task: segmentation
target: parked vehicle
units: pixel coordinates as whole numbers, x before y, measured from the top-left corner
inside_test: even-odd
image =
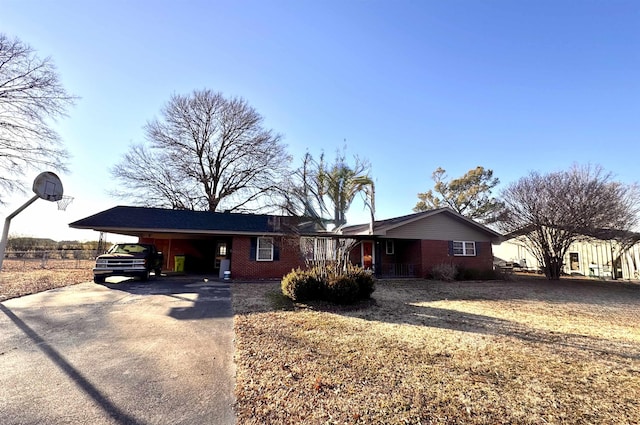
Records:
[[[163,259],[163,254],[157,250],[154,244],[127,243],[125,244],[117,244],[111,247],[107,253],[97,257],[95,267],[93,271],[95,283],[103,283],[108,276],[137,277],[144,281],[149,279],[152,270],[157,277],[161,274]]]

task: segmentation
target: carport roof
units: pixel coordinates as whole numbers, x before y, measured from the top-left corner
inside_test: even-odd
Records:
[[[92,229],[98,231],[138,236],[145,233],[230,234],[278,234],[287,233],[292,226],[296,226],[301,220],[297,217],[213,212],[125,206],[117,206],[79,220],[69,224],[70,227],[80,229]]]

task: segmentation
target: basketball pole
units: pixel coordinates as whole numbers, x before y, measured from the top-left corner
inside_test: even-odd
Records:
[[[8,241],[8,236],[10,225],[11,220],[17,215],[38,199],[41,197],[36,194],[24,204],[11,214],[6,217],[3,230],[2,238],[0,241],[0,271],[2,270],[2,266],[4,258],[6,248]]]

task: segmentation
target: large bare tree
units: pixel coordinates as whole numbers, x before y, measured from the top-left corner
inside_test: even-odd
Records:
[[[271,198],[278,194],[291,159],[281,141],[281,136],[263,127],[263,117],[241,97],[226,98],[220,93],[205,89],[193,92],[188,95],[173,95],[161,111],[161,118],[149,121],[145,127],[147,143],[132,146],[119,163],[111,169],[111,174],[122,184],[112,193],[116,196],[129,199],[140,205],[212,211],[225,210],[241,212],[276,209],[279,203]]]
[[[444,207],[448,207],[463,215],[486,224],[494,223],[498,218],[502,206],[499,200],[491,195],[492,191],[499,183],[499,179],[493,176],[493,171],[479,166],[471,169],[459,178],[449,179],[444,169],[439,167],[432,173],[432,178],[435,183],[434,188],[418,195],[419,200],[413,210],[417,212]]]
[[[505,205],[505,214],[500,224],[503,231],[523,240],[531,253],[543,267],[546,277],[554,280],[559,279],[563,264],[563,258],[572,243],[593,238],[608,239],[615,235],[633,235],[632,229],[638,224],[638,186],[614,181],[612,174],[606,172],[599,166],[582,166],[574,165],[570,170],[541,174],[533,172],[508,186],[502,191],[502,200]]]
[[[42,171],[43,168],[65,171],[68,155],[57,132],[51,126],[51,121],[66,115],[66,109],[73,104],[75,98],[67,93],[61,83],[54,64],[49,57],[41,59],[30,46],[16,38],[10,38],[4,34],[0,34],[0,203],[4,202],[4,196],[16,191],[24,190],[25,184],[22,180],[26,173],[32,170]]]

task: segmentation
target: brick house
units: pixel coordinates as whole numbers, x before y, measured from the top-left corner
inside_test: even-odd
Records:
[[[296,267],[305,265],[299,253],[297,233],[301,230],[313,235],[313,228],[302,223],[299,218],[283,216],[225,213],[123,206],[118,206],[71,223],[70,227],[137,237],[140,243],[153,243],[164,255],[163,270],[174,271],[176,256],[185,257],[185,272],[215,274],[221,275],[228,270],[234,278],[279,278]]]
[[[350,262],[372,269],[379,276],[427,276],[431,267],[441,263],[453,263],[479,269],[491,268],[493,260],[491,242],[499,240],[499,234],[448,209],[433,210],[363,225],[345,227],[336,232],[325,232],[299,217],[268,215],[224,213],[139,207],[118,206],[71,223],[70,227],[138,237],[140,242],[153,243],[164,253],[163,270],[174,271],[176,257],[185,256],[185,272],[216,274],[221,275],[228,270],[235,279],[277,279],[297,267],[304,267],[309,254],[302,246],[319,246],[313,241],[350,240]]]
[[[358,239],[359,243],[351,252],[351,262],[375,270],[376,275],[384,277],[401,276],[427,277],[433,267],[439,264],[455,264],[469,269],[488,270],[493,268],[492,243],[498,243],[501,235],[485,226],[463,216],[448,208],[440,208],[385,220],[377,221],[373,223],[346,227],[342,229],[341,235]]]

